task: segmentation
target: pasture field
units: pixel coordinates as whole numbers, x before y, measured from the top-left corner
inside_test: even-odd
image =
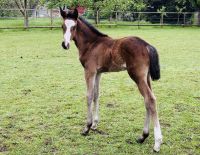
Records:
[[[151,125],[150,136],[143,144],[137,144],[135,140],[142,132],[145,113],[143,99],[139,93],[137,88],[126,72],[104,74],[101,79],[100,100],[100,122],[98,128],[100,132],[90,132],[89,136],[84,137],[79,134],[85,125],[86,111],[85,89],[86,89],[83,72],[83,69],[78,59],[78,53],[76,47],[72,44],[71,48],[68,52],[61,48],[62,34],[62,30],[56,30],[40,29],[36,30],[35,29],[24,31],[20,30],[4,31],[0,31],[0,154],[22,155],[25,154],[96,154],[154,154],[152,150],[154,144],[153,129]],[[153,90],[157,98],[157,104],[164,141],[159,154],[167,155],[172,154],[182,155],[187,154],[195,155],[200,154],[200,41],[200,28],[144,28],[140,29],[127,27],[120,27],[116,28],[101,28],[101,31],[106,33],[115,38],[131,35],[139,36],[155,46],[158,50],[160,55],[161,71],[161,80],[152,83]]]
[[[24,25],[24,19],[22,18],[12,18],[8,19],[6,18],[2,18],[4,19],[0,19],[0,28],[10,27],[8,28],[17,27],[23,27]],[[51,22],[50,18],[29,18],[29,26],[51,26]],[[59,18],[54,18],[53,21],[52,26],[60,26],[61,22],[61,19]]]

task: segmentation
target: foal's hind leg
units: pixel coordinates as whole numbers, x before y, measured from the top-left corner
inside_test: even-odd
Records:
[[[148,115],[146,119],[145,118],[145,123],[146,123],[144,127],[143,135],[146,133],[145,129],[147,129],[147,124],[148,126],[148,131],[149,129],[149,112],[152,117],[153,122],[154,126],[154,136],[155,140],[154,151],[158,152],[160,149],[160,148],[162,141],[162,136],[161,132],[160,125],[156,108],[156,99],[153,93],[144,80],[140,80],[139,84],[138,82],[138,87],[141,93],[143,94],[146,108],[147,110]],[[144,136],[143,138],[145,139],[146,137]]]
[[[150,117],[149,117],[151,114],[154,125],[154,134],[155,140],[154,151],[158,152],[160,149],[160,148],[162,141],[162,136],[159,121],[156,109],[156,99],[153,93],[150,88],[150,84],[149,80],[147,83],[147,75],[144,74],[140,76],[133,75],[132,72],[128,71],[130,76],[135,80],[139,89],[141,93],[144,98],[145,105],[146,109],[146,115],[143,132],[142,136],[137,140],[138,142],[142,143],[148,137],[149,133],[149,129]],[[149,82],[149,86],[148,84]]]
[[[93,98],[94,104],[94,110],[93,117],[93,121],[91,129],[95,130],[97,127],[97,125],[99,121],[99,100],[98,102],[99,94],[99,85],[101,74],[97,74],[95,79],[94,94],[94,100]]]
[[[146,105],[148,104],[145,102],[148,102],[144,100],[145,104],[146,112],[146,114],[144,122],[144,126],[142,135],[137,139],[138,144],[139,143],[143,143],[145,140],[149,135],[150,120],[150,110]],[[150,89],[151,89],[150,79],[150,75],[148,75],[147,78],[147,83]],[[143,90],[143,88],[141,91],[139,87],[138,87],[140,91],[144,98],[145,95],[143,94],[145,94]]]

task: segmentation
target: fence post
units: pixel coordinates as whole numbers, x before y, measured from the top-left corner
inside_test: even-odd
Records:
[[[138,29],[140,29],[140,13],[138,13]]]
[[[51,7],[50,12],[50,16],[51,24],[50,22],[51,29],[52,31],[53,21],[53,11]]]
[[[180,22],[179,21],[180,13],[178,11],[177,15],[178,15],[177,21],[177,25],[179,25]]]
[[[163,27],[163,17],[164,15],[161,11],[161,17],[160,22],[160,26]]]
[[[37,7],[35,10],[35,18],[37,18]]]
[[[183,26],[187,25],[186,24],[186,13],[184,11],[184,22]]]
[[[98,26],[99,22],[99,10],[97,10],[96,15],[96,23]]]
[[[117,23],[118,18],[117,11],[115,13],[115,22]]]

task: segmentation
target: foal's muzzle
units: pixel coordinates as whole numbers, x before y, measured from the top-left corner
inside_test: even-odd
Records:
[[[68,50],[70,46],[69,47],[69,42],[66,47],[64,40],[62,43],[62,47],[66,50]]]

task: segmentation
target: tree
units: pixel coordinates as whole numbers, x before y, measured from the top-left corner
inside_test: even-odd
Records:
[[[184,8],[185,6],[185,10],[190,11],[196,11],[196,18],[195,16],[196,24],[199,25],[200,25],[200,0],[176,0],[176,2],[178,5],[182,5]]]
[[[7,0],[0,0],[0,4],[1,8],[5,8],[9,9],[12,8],[16,8],[16,6],[19,10],[21,14],[24,18],[24,26],[27,27],[28,27],[29,23],[28,18],[29,14],[27,10],[28,9],[35,9],[40,2],[40,0],[11,0],[13,1]]]
[[[164,6],[161,7],[161,8],[156,11],[159,12],[161,15],[160,21],[160,25],[163,25],[163,20],[165,19],[163,19],[165,15],[166,17],[166,13],[165,10],[166,12],[166,7]]]
[[[70,8],[75,7],[79,5],[87,7],[91,6],[93,0],[40,0],[42,4],[47,4],[47,7],[50,8],[58,8],[60,6],[64,6],[64,5],[68,8]]]
[[[25,15],[25,9],[28,9],[26,8],[31,9],[35,9],[39,2],[39,0],[14,0],[14,4],[16,4],[16,5],[24,17]]]
[[[27,27],[29,26],[28,13],[27,9],[35,9],[39,2],[39,0],[14,0],[14,2],[20,11],[21,13],[24,17],[24,26]]]
[[[176,6],[176,9],[178,13],[177,24],[179,24],[180,19],[180,15],[183,11],[184,9],[185,11],[185,7],[182,8],[178,6]]]
[[[197,22],[196,20],[198,26],[199,24],[200,26],[200,0],[189,0],[196,11],[197,12],[196,14],[196,18]]]

